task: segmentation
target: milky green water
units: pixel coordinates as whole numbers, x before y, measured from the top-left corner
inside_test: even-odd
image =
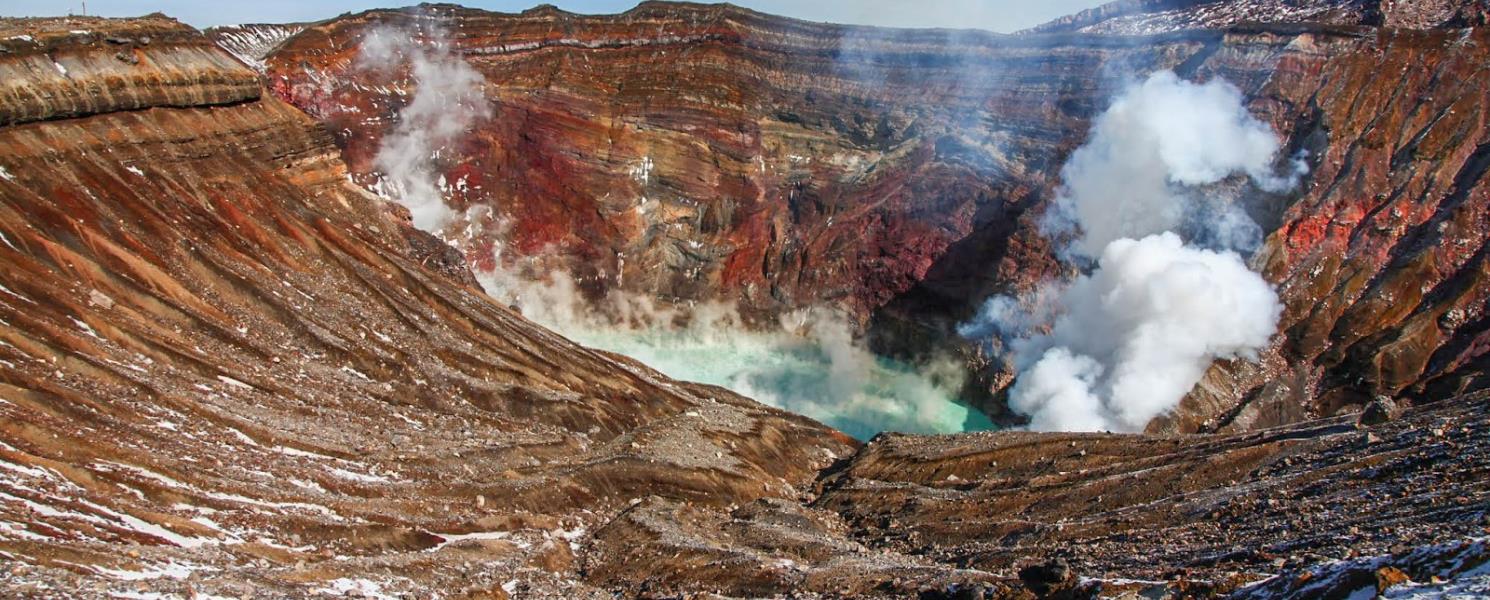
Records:
[[[906,364],[873,355],[861,348],[833,343],[829,340],[785,334],[738,331],[715,332],[614,330],[565,332],[582,344],[630,356],[675,379],[722,386],[767,404],[816,419],[864,441],[884,431],[929,434],[997,429],[982,413],[959,402],[955,395],[960,383],[953,369],[942,369],[946,375],[919,371]]]

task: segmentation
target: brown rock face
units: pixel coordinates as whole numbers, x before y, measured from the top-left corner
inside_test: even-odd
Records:
[[[0,54],[4,59],[0,82],[0,125],[164,106],[181,107],[219,105],[258,100],[261,86],[252,72],[242,68],[194,30],[169,18],[138,19],[125,26],[105,19],[71,18],[68,29],[56,30],[25,19],[0,19]]]
[[[352,184],[329,135],[301,112],[256,90],[257,76],[183,26],[151,21],[23,21],[12,25],[52,44],[50,52],[93,67],[70,69],[68,78],[5,79],[11,89],[92,90],[103,100],[72,104],[0,103],[2,110],[34,121],[0,127],[0,440],[0,596],[31,597],[53,589],[88,598],[114,591],[312,596],[318,591],[384,593],[502,589],[526,564],[569,573],[571,544],[635,499],[656,495],[710,506],[791,497],[853,442],[813,422],[765,408],[723,390],[675,383],[638,365],[578,347],[494,304],[472,285],[458,253],[409,227],[380,201]],[[94,38],[151,35],[135,63],[93,57],[111,44],[54,33],[87,27]],[[0,55],[0,70],[17,73],[33,54]],[[384,568],[405,576],[373,577]]]
[[[1265,2],[1121,2],[1023,36],[881,30],[802,23],[725,6],[648,3],[620,16],[578,16],[544,7],[513,16],[437,5],[420,13],[372,12],[311,27],[270,54],[266,71],[274,92],[328,125],[342,148],[357,182],[376,186],[371,156],[411,92],[408,77],[372,81],[356,67],[359,42],[372,27],[438,23],[463,58],[483,74],[493,115],[439,163],[455,207],[490,206],[507,223],[506,256],[542,256],[550,267],[574,273],[591,295],[618,288],[672,300],[729,299],[759,313],[823,304],[842,307],[862,321],[883,351],[912,354],[949,349],[974,354],[952,331],[992,294],[1025,292],[1041,281],[1066,275],[1037,226],[1059,180],[1058,168],[1127,76],[1170,68],[1191,79],[1225,78],[1244,90],[1251,110],[1285,137],[1287,152],[1308,151],[1313,174],[1289,195],[1242,198],[1270,236],[1252,263],[1280,288],[1287,308],[1282,334],[1261,364],[1218,364],[1173,417],[1156,421],[1155,430],[1248,429],[1335,413],[1381,394],[1431,400],[1485,386],[1485,365],[1486,96],[1486,30],[1446,28],[1476,23],[1476,3],[1318,2],[1274,10]],[[478,268],[490,267],[491,237],[472,240],[464,249]],[[981,379],[995,394],[1012,380],[994,361]],[[1012,418],[992,394],[982,404],[995,417]],[[1144,38],[1105,35],[1110,32],[1160,32]],[[1131,19],[1168,15],[1140,28]]]
[[[1306,414],[1326,415],[1382,394],[1432,400],[1485,386],[1486,286],[1486,235],[1490,152],[1484,65],[1487,31],[1478,29],[1436,32],[1381,31],[1363,48],[1318,59],[1281,62],[1279,75],[1261,91],[1269,103],[1293,107],[1301,117],[1285,130],[1300,148],[1317,144],[1315,173],[1301,196],[1280,212],[1276,229],[1253,262],[1278,286],[1286,307],[1282,341],[1258,370],[1246,365],[1219,365],[1192,397],[1190,406],[1231,404],[1239,390],[1245,401],[1221,421],[1238,429],[1289,421],[1292,407],[1303,407]]]

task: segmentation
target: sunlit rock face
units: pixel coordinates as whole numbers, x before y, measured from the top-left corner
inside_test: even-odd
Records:
[[[1478,23],[1473,3],[1413,4],[1304,3],[1256,24],[1261,2],[1132,7],[1124,3],[1023,36],[837,27],[782,19],[727,6],[648,3],[618,16],[579,16],[547,8],[509,15],[436,5],[418,13],[372,12],[314,26],[270,53],[266,73],[273,92],[328,125],[347,158],[355,181],[379,190],[372,157],[410,91],[406,77],[370,79],[356,68],[359,39],[371,26],[433,24],[446,31],[460,55],[483,75],[493,115],[438,161],[454,208],[488,206],[504,226],[480,228],[462,245],[478,270],[490,267],[492,245],[503,241],[505,260],[534,256],[547,268],[572,272],[592,297],[617,288],[666,300],[726,300],[763,315],[818,305],[838,306],[867,328],[877,349],[891,353],[961,352],[976,367],[986,412],[1012,422],[999,394],[1011,382],[995,348],[990,362],[952,332],[988,298],[1073,274],[1057,260],[1037,225],[1058,184],[1058,169],[1118,89],[1150,72],[1169,68],[1188,80],[1224,78],[1243,90],[1249,110],[1281,135],[1286,157],[1306,150],[1312,174],[1289,193],[1261,194],[1225,182],[1212,191],[1239,199],[1268,235],[1250,263],[1282,290],[1284,329],[1260,365],[1222,363],[1211,371],[1174,416],[1153,423],[1157,429],[1251,428],[1328,414],[1386,392],[1428,399],[1484,385],[1485,213],[1485,30],[1454,28]],[[1168,14],[1161,28],[1102,27],[1119,19]]]

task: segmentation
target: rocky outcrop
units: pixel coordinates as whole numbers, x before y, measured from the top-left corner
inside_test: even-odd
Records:
[[[675,383],[633,362],[583,349],[522,319],[472,287],[462,261],[428,236],[420,238],[385,203],[353,185],[329,134],[304,114],[277,99],[250,93],[220,105],[219,82],[258,81],[254,73],[179,25],[171,37],[152,31],[140,65],[114,60],[71,70],[65,85],[96,90],[116,104],[49,106],[46,120],[0,127],[0,367],[0,593],[9,597],[102,597],[124,592],[302,597],[319,593],[496,593],[533,564],[537,581],[573,572],[566,556],[599,524],[649,495],[720,506],[796,496],[822,468],[853,449],[853,441],[812,421],[766,408],[721,389]],[[19,23],[57,57],[82,56],[102,46],[68,33],[77,21],[36,20]],[[92,37],[138,37],[161,20],[89,22]],[[0,55],[0,69],[20,73],[35,55]],[[5,114],[38,114],[25,96]],[[37,89],[34,78],[6,83],[16,89]],[[176,61],[168,71],[154,71],[162,56]],[[441,255],[443,273],[426,265]]]
[[[1490,193],[1486,88],[1482,66],[1490,32],[1478,29],[1436,32],[1379,31],[1361,50],[1280,64],[1280,74],[1261,91],[1267,102],[1295,108],[1300,119],[1283,127],[1297,147],[1310,148],[1317,158],[1313,177],[1300,197],[1280,212],[1275,231],[1253,262],[1278,285],[1285,304],[1282,340],[1264,360],[1262,370],[1235,364],[1220,364],[1192,395],[1189,414],[1221,414],[1217,423],[1238,429],[1280,423],[1308,415],[1325,415],[1367,402],[1379,394],[1434,400],[1484,386],[1487,288],[1481,283],[1487,274],[1485,229]],[[1234,403],[1239,391],[1244,400],[1239,408]]]
[[[0,125],[160,107],[187,107],[231,104],[258,100],[262,89],[256,77],[229,58],[196,31],[168,17],[150,17],[123,25],[103,19],[72,18],[45,25],[25,19],[0,19],[0,97]]]
[[[360,184],[379,188],[371,158],[412,86],[406,76],[371,82],[355,61],[360,36],[374,27],[443,28],[462,57],[483,74],[494,115],[439,164],[455,207],[488,206],[502,223],[463,244],[477,268],[490,267],[492,244],[505,242],[504,258],[537,257],[538,264],[575,273],[592,296],[619,288],[667,300],[734,299],[758,314],[823,304],[842,307],[863,323],[882,351],[907,354],[958,351],[981,371],[985,411],[1011,422],[997,395],[1011,380],[997,356],[982,356],[953,330],[993,294],[1025,292],[1046,279],[1069,276],[1040,232],[1039,221],[1058,184],[1058,168],[1125,77],[1170,68],[1191,79],[1225,78],[1245,91],[1250,109],[1286,137],[1287,153],[1306,151],[1313,174],[1295,192],[1241,198],[1271,236],[1252,262],[1284,291],[1286,328],[1261,365],[1219,364],[1174,417],[1154,423],[1156,432],[1256,428],[1334,414],[1384,393],[1425,401],[1484,387],[1484,245],[1485,29],[1451,29],[1474,22],[1475,3],[1290,2],[1288,11],[1240,1],[1220,3],[1119,3],[1031,35],[1001,36],[971,32],[881,30],[803,23],[725,6],[648,3],[620,16],[580,16],[548,8],[506,15],[439,5],[412,12],[370,12],[313,26],[272,53],[266,70],[274,92],[329,125]],[[1161,8],[1188,16],[1143,37],[1075,33],[1125,15],[1148,15]],[[1434,26],[1426,32],[1377,27],[1385,19],[1394,26]]]

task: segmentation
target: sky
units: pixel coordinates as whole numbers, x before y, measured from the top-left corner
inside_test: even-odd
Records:
[[[732,0],[736,4],[769,13],[817,21],[887,26],[969,28],[1010,33],[1100,4],[1106,0]],[[397,7],[416,4],[422,0],[252,0],[245,2],[214,2],[195,0],[0,0],[0,16],[53,16],[82,13],[85,3],[88,14],[106,16],[136,16],[160,11],[198,27],[243,23],[313,21],[377,7]],[[622,12],[634,6],[638,0],[465,0],[458,3],[483,9],[514,12],[544,3],[552,3],[570,12],[594,14]]]

